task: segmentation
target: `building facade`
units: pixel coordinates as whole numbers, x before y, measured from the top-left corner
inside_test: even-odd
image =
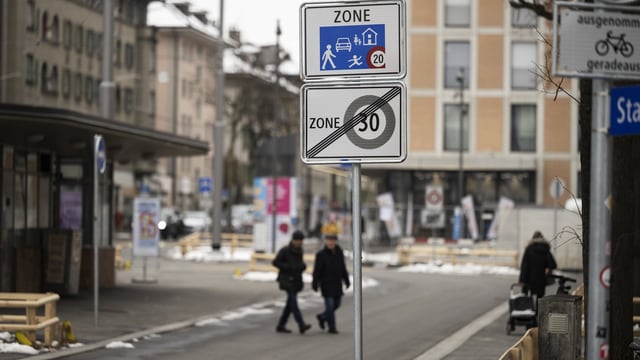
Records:
[[[556,88],[544,79],[550,76],[545,73],[550,66],[546,61],[550,46],[541,39],[542,34],[550,34],[551,24],[524,10],[514,10],[503,0],[448,0],[428,1],[408,0],[408,75],[406,80],[409,90],[408,156],[406,161],[395,165],[366,167],[363,172],[381,179],[381,190],[391,191],[398,204],[414,211],[412,225],[407,225],[406,234],[421,236],[433,234],[451,238],[451,221],[437,229],[426,229],[420,221],[420,212],[426,205],[425,193],[428,185],[442,186],[447,219],[451,218],[453,207],[460,203],[461,196],[472,195],[480,228],[480,238],[485,238],[488,229],[479,219],[490,219],[501,197],[509,198],[519,205],[553,205],[553,200],[548,189],[555,178],[560,179],[569,191],[579,196],[579,172],[577,102],[561,91],[556,95]],[[576,97],[576,82],[565,79],[562,86]],[[566,192],[559,200],[563,205],[570,193]],[[460,187],[459,179],[462,172],[464,178]]]
[[[113,118],[102,118],[100,97],[102,82],[103,46],[103,2],[84,0],[7,0],[0,3],[0,143],[2,149],[1,184],[2,209],[0,243],[0,290],[5,291],[38,291],[49,289],[68,281],[70,260],[83,265],[82,278],[90,282],[91,247],[97,242],[107,261],[101,261],[105,275],[100,284],[113,285],[113,228],[130,221],[132,201],[147,178],[154,172],[157,159],[166,156],[202,154],[208,152],[208,145],[201,141],[155,130],[155,54],[155,35],[146,25],[147,1],[122,0],[114,1],[113,59]],[[99,179],[99,206],[94,207],[93,177],[95,160],[93,140],[96,134],[102,135],[106,144],[107,171]],[[93,208],[100,208],[96,216],[100,222],[94,222]],[[94,239],[94,226],[99,228],[99,240]]]

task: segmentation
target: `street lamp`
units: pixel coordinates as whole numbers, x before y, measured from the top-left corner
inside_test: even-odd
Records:
[[[461,67],[456,76],[456,80],[459,86],[459,126],[459,155],[458,178],[458,189],[459,199],[458,206],[462,206],[463,192],[464,191],[463,184],[464,171],[463,167],[464,139],[464,117],[465,113],[463,92],[464,90],[464,68]],[[460,238],[462,238],[465,231],[464,224],[464,210],[460,215]]]

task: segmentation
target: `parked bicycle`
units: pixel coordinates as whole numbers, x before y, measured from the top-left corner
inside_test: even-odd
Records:
[[[595,45],[595,50],[598,55],[603,56],[607,55],[611,47],[616,54],[619,53],[625,57],[629,57],[633,54],[634,50],[633,46],[630,42],[625,40],[626,34],[620,34],[620,36],[614,36],[612,31],[607,31],[607,39],[597,41]]]

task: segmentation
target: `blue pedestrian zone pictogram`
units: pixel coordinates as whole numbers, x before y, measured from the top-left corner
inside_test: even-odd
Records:
[[[366,25],[334,26],[326,26],[320,27],[320,70],[324,71],[385,68],[385,24],[368,24]]]

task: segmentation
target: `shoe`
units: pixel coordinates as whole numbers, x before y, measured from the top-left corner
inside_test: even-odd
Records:
[[[324,330],[325,328],[325,321],[321,315],[322,314],[320,314],[316,315],[316,319],[317,318],[320,329]]]
[[[281,333],[291,333],[292,331],[288,329],[283,326],[280,326],[276,327],[276,332]]]
[[[300,330],[300,334],[303,334],[312,327],[311,326],[310,324],[304,324],[304,325],[300,327],[299,332]]]
[[[333,334],[339,334],[339,332],[335,329],[329,329],[328,333]]]

